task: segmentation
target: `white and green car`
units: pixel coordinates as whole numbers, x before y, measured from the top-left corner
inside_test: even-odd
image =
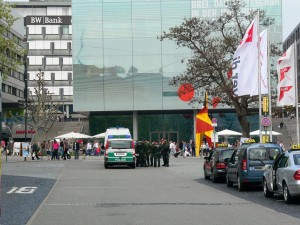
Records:
[[[134,142],[132,139],[130,131],[128,128],[120,127],[111,127],[106,130],[105,139],[105,148],[104,167],[107,168],[110,166],[117,165],[127,165],[133,168],[135,168],[135,163],[136,159]]]

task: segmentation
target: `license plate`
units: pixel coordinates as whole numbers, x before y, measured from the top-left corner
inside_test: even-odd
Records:
[[[252,169],[250,170],[264,170],[264,167],[262,166],[255,166],[250,168]]]
[[[115,156],[126,156],[126,153],[117,152],[116,154],[115,152]]]

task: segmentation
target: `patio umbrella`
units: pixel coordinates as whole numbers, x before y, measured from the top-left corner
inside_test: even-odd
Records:
[[[260,135],[259,132],[259,130],[255,130],[255,131],[250,132],[250,136],[256,136]],[[281,135],[283,135],[281,133],[274,131],[272,131],[272,135],[276,136]],[[270,135],[270,131],[267,131],[267,135]],[[266,131],[261,131],[264,136],[265,132]]]
[[[220,136],[242,136],[242,133],[241,133],[231,130],[226,129],[218,132],[216,133]]]
[[[87,139],[92,137],[90,136],[85,134],[73,132],[69,132],[71,133],[68,133],[55,137],[57,139]]]
[[[105,133],[100,133],[96,135],[92,136],[92,138],[105,138],[105,134],[107,133],[103,132]]]

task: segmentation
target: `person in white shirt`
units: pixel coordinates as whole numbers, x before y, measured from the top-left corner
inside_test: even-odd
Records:
[[[87,155],[91,155],[92,150],[92,146],[91,142],[88,142],[87,145]]]
[[[176,152],[176,146],[174,142],[170,141],[169,147],[170,149],[171,155],[174,155]]]

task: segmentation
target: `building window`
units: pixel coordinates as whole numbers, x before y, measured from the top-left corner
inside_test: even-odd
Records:
[[[8,88],[7,89],[7,93],[10,94],[12,93],[12,89],[11,86],[7,86]]]
[[[24,98],[24,91],[21,91],[20,89],[20,97],[23,98]]]
[[[17,89],[14,87],[12,87],[12,95],[17,96]]]
[[[2,92],[6,92],[6,86],[3,82],[2,85]]]
[[[63,35],[68,35],[69,33],[69,25],[63,25],[61,26],[62,32]]]

